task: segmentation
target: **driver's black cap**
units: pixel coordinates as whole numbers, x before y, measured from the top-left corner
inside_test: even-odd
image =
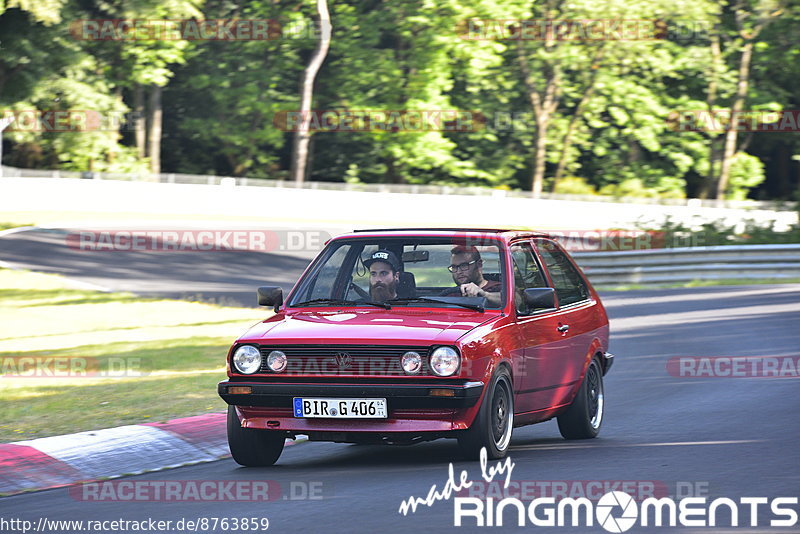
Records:
[[[401,265],[396,255],[389,250],[381,249],[371,254],[370,258],[363,262],[365,266],[369,268],[371,264],[377,261],[385,262],[392,266],[393,270],[396,272],[400,272]]]

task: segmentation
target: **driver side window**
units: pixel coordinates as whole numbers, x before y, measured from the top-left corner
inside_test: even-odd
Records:
[[[322,268],[319,275],[314,279],[314,284],[310,286],[307,293],[301,300],[310,300],[320,298],[334,298],[333,291],[333,286],[340,268],[346,257],[350,247],[346,246],[342,246],[336,250]]]
[[[528,315],[534,311],[527,308],[524,297],[524,290],[530,288],[548,287],[547,286],[544,276],[536,260],[530,243],[525,242],[512,245],[510,249],[512,259],[514,275],[514,300],[517,313],[521,315]]]

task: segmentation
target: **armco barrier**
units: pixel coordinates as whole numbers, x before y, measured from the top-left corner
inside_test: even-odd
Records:
[[[800,244],[780,244],[776,245],[751,245],[696,247],[606,252],[576,252],[572,255],[594,285],[605,286],[632,284],[664,284],[697,280],[752,279],[768,279],[800,278]]]

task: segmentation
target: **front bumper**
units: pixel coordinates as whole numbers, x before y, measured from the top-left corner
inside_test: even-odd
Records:
[[[294,397],[365,398],[386,398],[390,414],[395,410],[434,409],[461,409],[473,407],[480,397],[485,385],[482,381],[460,380],[456,382],[439,383],[435,382],[417,383],[358,383],[354,384],[294,382],[264,382],[229,380],[218,383],[218,394],[228,405],[257,407],[283,408],[292,409]],[[251,393],[229,393],[229,387],[250,387]]]

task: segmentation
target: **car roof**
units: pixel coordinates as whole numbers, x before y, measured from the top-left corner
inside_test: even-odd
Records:
[[[402,237],[410,236],[433,237],[438,237],[445,235],[479,234],[485,236],[488,234],[494,234],[502,239],[509,240],[518,237],[550,237],[547,233],[533,230],[527,230],[504,228],[390,228],[368,229],[358,229],[348,234],[339,235],[334,239],[371,236]]]

